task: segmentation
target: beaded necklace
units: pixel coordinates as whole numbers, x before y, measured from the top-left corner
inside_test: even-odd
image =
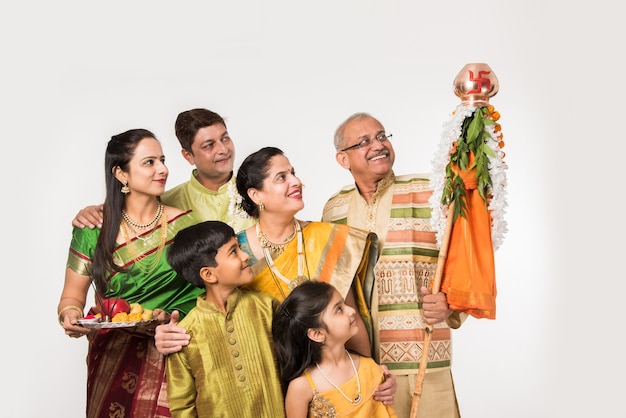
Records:
[[[141,224],[131,219],[129,215],[122,209],[122,216],[125,221],[131,226],[138,229],[149,229],[153,227],[157,222],[161,216],[163,212],[163,206],[159,201],[158,203],[157,212],[154,218],[150,222],[143,224]]]

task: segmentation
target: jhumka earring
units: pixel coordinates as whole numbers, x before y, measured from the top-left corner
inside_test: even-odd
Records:
[[[264,211],[265,209],[265,207],[263,203],[261,202],[259,205],[259,211]]]
[[[130,193],[130,187],[129,189],[127,180],[124,180],[122,184],[123,184],[122,189],[121,187],[121,192],[122,194],[126,194]]]

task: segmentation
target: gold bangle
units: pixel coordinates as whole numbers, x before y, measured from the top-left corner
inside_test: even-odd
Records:
[[[83,309],[75,305],[67,305],[61,309],[58,314],[58,321],[61,326],[63,326],[63,322],[61,318],[61,316],[65,311],[70,310],[75,310],[79,312],[81,316],[81,318],[84,317],[83,310]]]

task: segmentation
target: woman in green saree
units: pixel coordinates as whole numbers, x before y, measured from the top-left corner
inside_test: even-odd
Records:
[[[86,417],[170,417],[165,388],[165,361],[155,348],[153,330],[133,328],[120,328],[91,330],[78,324],[85,311],[88,293],[93,285],[96,298],[121,298],[130,303],[135,302],[156,312],[178,310],[183,316],[195,305],[197,296],[202,290],[193,286],[174,272],[167,262],[165,256],[167,248],[178,231],[199,221],[191,211],[184,211],[162,204],[158,197],[164,192],[168,171],[160,144],[152,133],[143,129],[134,129],[112,137],[107,146],[105,161],[106,194],[102,229],[74,228],[66,270],[64,286],[58,307],[59,321],[68,336],[76,338],[86,335],[89,340]]]

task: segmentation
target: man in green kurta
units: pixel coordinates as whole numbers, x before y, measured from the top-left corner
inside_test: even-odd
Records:
[[[192,172],[190,180],[175,187],[165,192],[161,197],[164,203],[183,209],[192,209],[202,220],[220,220],[230,225],[237,232],[245,229],[255,223],[256,219],[249,217],[240,205],[241,199],[237,191],[233,170],[235,155],[235,149],[224,120],[219,114],[203,108],[198,108],[181,112],[178,116],[175,123],[175,133],[182,147],[181,154],[189,164],[196,167]]]

